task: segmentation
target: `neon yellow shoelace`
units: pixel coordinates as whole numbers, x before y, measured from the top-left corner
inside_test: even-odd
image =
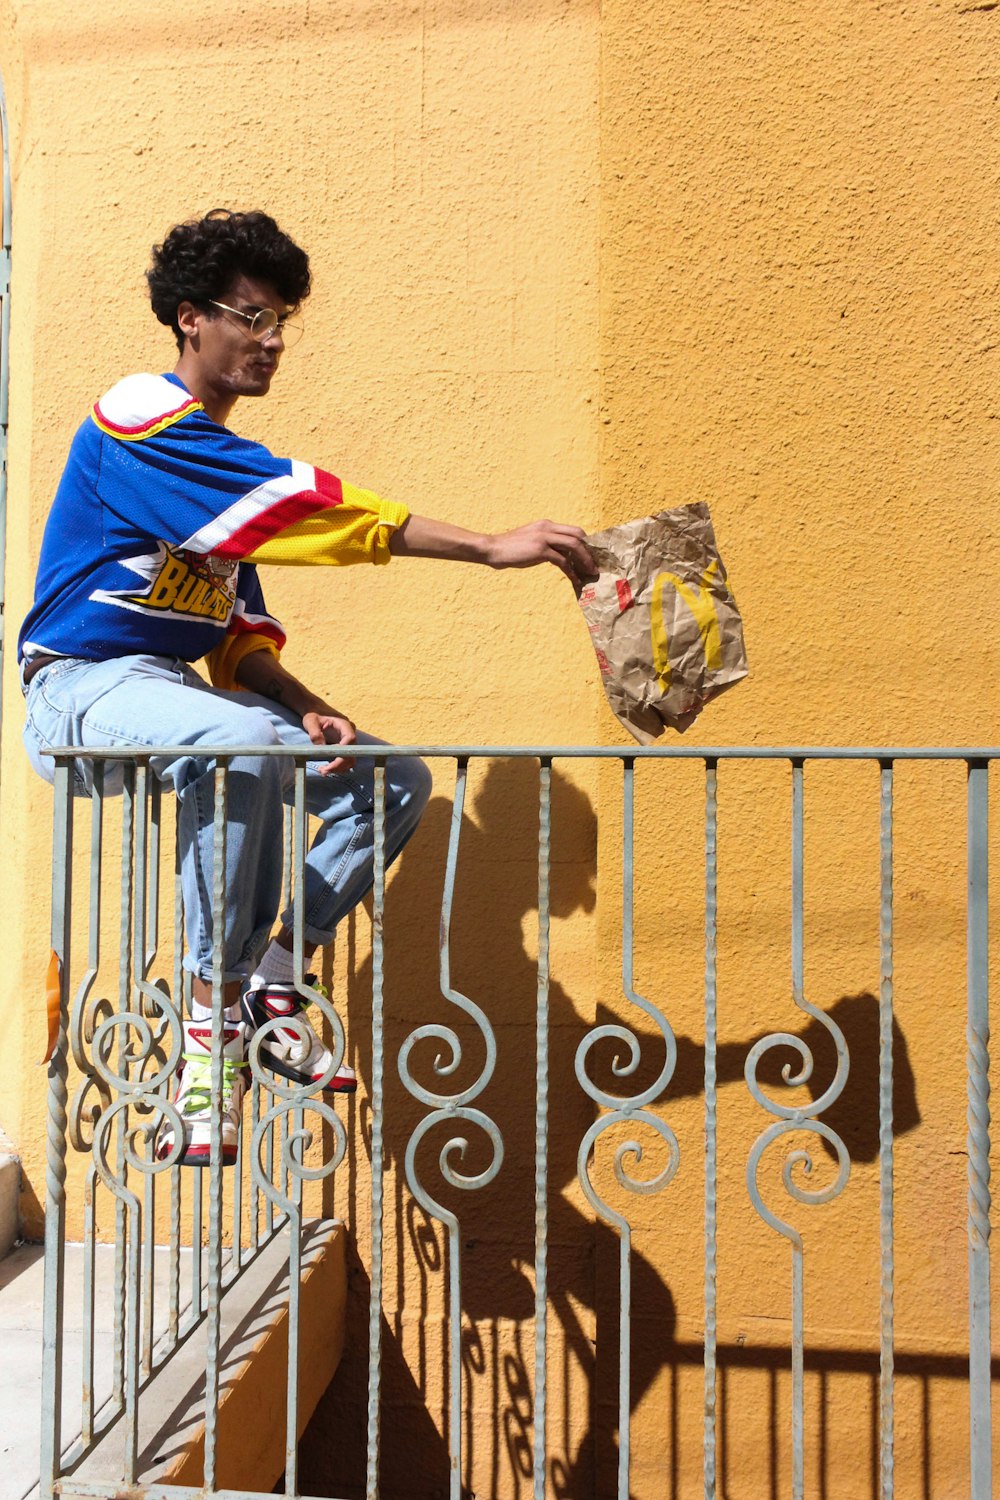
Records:
[[[186,1115],[207,1112],[211,1105],[211,1058],[200,1054],[182,1054],[189,1071],[188,1076],[188,1087],[181,1111]],[[222,1101],[223,1113],[227,1110],[231,1101],[238,1072],[248,1066],[247,1062],[239,1062],[230,1058],[223,1058]]]
[[[329,999],[329,991],[327,986],[314,975],[308,974],[304,976],[305,984],[317,992],[325,999]],[[312,996],[304,995],[300,992],[297,992],[301,1008],[305,1009],[314,1003]]]

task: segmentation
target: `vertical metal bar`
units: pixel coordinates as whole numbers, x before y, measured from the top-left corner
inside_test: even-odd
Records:
[[[287,839],[285,845],[285,882],[287,893],[287,903],[294,906],[295,889],[303,889],[303,882],[298,878],[300,866],[304,867],[305,852],[308,841],[308,821],[304,799],[304,767],[296,766],[296,800],[294,814],[294,839]],[[297,920],[293,915],[295,975],[296,983],[304,983],[304,908],[300,902]],[[284,1114],[282,1120],[285,1150],[281,1160],[292,1160],[291,1136],[302,1127],[302,1112],[296,1109]],[[286,1198],[301,1204],[301,1184],[285,1167],[283,1171],[282,1192]],[[303,785],[302,802],[299,806],[299,783],[301,777]],[[286,826],[293,809],[286,809]]]
[[[883,760],[880,767],[880,990],[879,1109],[880,1213],[880,1461],[881,1500],[892,1500],[894,1489],[894,1245],[893,1038],[893,762]]]
[[[284,818],[284,884],[286,904],[292,903],[294,894],[294,820],[292,808],[286,806]],[[287,1116],[278,1121],[273,1129],[267,1132],[265,1151],[266,1172],[269,1181],[275,1182],[275,1139],[280,1131],[283,1136],[287,1128]],[[269,1194],[265,1206],[265,1232],[268,1239],[274,1234],[276,1225],[276,1205]],[[282,1182],[282,1193],[287,1196],[287,1181]],[[271,1095],[272,1105],[276,1096]],[[277,1222],[283,1222],[283,1215]]]
[[[232,1238],[228,1282],[233,1281],[239,1274],[242,1262],[242,1221],[244,1152],[242,1124],[237,1139],[236,1157],[232,1175]]]
[[[172,1350],[179,1336],[180,1264],[180,1239],[181,1229],[179,1168],[171,1169],[170,1180],[169,1246],[167,1348]]]
[[[294,875],[295,866],[294,859],[294,830],[293,811],[292,807],[286,806],[284,810],[284,855],[283,870],[284,902],[286,906],[293,905],[295,888]]]
[[[284,1191],[288,1202],[289,1264],[288,1355],[286,1394],[286,1434],[285,1491],[289,1496],[298,1494],[297,1455],[300,1297],[302,1233],[302,1177],[295,1174],[289,1194],[287,1176]],[[306,764],[298,763],[295,767],[294,807],[295,889],[304,893],[304,864],[308,841],[308,814],[306,796]],[[304,900],[298,900],[293,906],[293,960],[296,985],[304,983],[305,953],[304,925],[305,921]],[[304,1149],[301,1139],[288,1155],[298,1162]],[[294,1113],[296,1130],[301,1130],[303,1115],[299,1108]],[[292,1112],[285,1114],[286,1130],[292,1131]],[[292,878],[290,865],[287,876],[289,886]]]
[[[85,1186],[83,1271],[81,1437],[86,1444],[92,1440],[94,1416],[94,1336],[96,1259],[95,1254],[96,1217],[94,1197],[99,1179],[93,1158],[88,1167]],[[96,978],[100,962],[104,787],[105,765],[101,761],[92,767],[92,778],[89,901],[88,973]],[[82,1017],[77,1024],[82,1027]]]
[[[203,1286],[203,1257],[202,1252],[204,1211],[203,1188],[203,1170],[198,1169],[188,1175],[193,1178],[192,1191],[192,1264],[191,1271],[192,1291],[191,1295],[192,1311],[192,1322],[200,1317],[204,1307]]]
[[[260,1190],[256,1186],[251,1172],[251,1195],[249,1209],[249,1239],[251,1251],[256,1251],[259,1243],[259,1224]],[[258,1081],[253,1077],[251,1084],[251,1140],[255,1140],[260,1117],[260,1089]],[[273,1136],[273,1129],[267,1133],[269,1142]]]
[[[138,1478],[138,1424],[139,1373],[143,1310],[148,1320],[150,1363],[152,1342],[152,1234],[143,1235],[143,1216],[139,1197],[126,1189],[125,1145],[132,1113],[120,1117],[118,1138],[120,1171],[118,1180],[123,1193],[121,1204],[127,1229],[127,1242],[115,1249],[123,1253],[123,1265],[126,1269],[124,1289],[124,1319],[122,1352],[124,1383],[124,1483],[131,1487]],[[146,911],[148,891],[148,801],[149,767],[147,760],[132,764],[130,783],[132,801],[131,878],[129,896],[132,922],[130,962],[123,975],[123,1009],[144,1012],[145,1006],[141,982],[145,972]],[[147,1226],[151,1230],[151,1177],[143,1175]],[[119,1038],[120,1071],[125,1074],[126,1032]],[[142,1062],[127,1064],[129,1081],[141,1072]],[[144,1255],[144,1240],[148,1242],[148,1257]]]
[[[173,1346],[179,1337],[180,1325],[180,1185],[182,1168],[176,1166],[170,1170],[170,1227],[168,1323],[169,1345]],[[181,858],[180,841],[175,835],[174,876],[174,942],[173,993],[180,1021],[183,1026],[185,972],[183,966],[184,942],[184,914],[181,875]]]
[[[134,894],[132,911],[133,931],[132,958],[133,975],[136,980],[143,978],[146,953],[146,919],[148,887],[148,822],[149,808],[148,801],[149,765],[139,761],[134,767],[135,787],[134,818]]]
[[[791,860],[792,894],[791,961],[794,1001],[800,1007],[804,999],[804,799],[803,763],[800,759],[792,762],[792,843]]]
[[[280,1124],[276,1123],[275,1128],[268,1130],[267,1134],[265,1152],[266,1172],[269,1181],[273,1183],[275,1179],[274,1152],[274,1143],[276,1134],[280,1128]],[[275,1226],[275,1205],[269,1194],[265,1206],[265,1232],[268,1239],[273,1235]]]
[[[43,1371],[40,1470],[40,1492],[44,1500],[50,1500],[59,1475],[61,1442],[62,1354],[62,1308],[64,1269],[68,1048],[68,991],[71,933],[73,774],[72,760],[59,758],[56,762],[54,777],[54,801],[51,942],[59,964],[59,1016],[56,1043],[48,1065],[48,1107],[46,1153],[45,1268],[43,1319]]]
[[[631,1230],[623,1219],[620,1230],[619,1392],[619,1418],[618,1489],[619,1500],[629,1500],[630,1442],[631,1315],[630,1272]],[[623,760],[623,883],[622,944],[623,986],[628,994],[634,992],[634,759],[626,756]]]
[[[88,960],[88,968],[96,974],[100,962],[101,914],[101,887],[103,852],[103,822],[105,766],[102,761],[92,766],[92,778],[90,864]]]
[[[153,841],[150,837],[150,766],[143,761],[136,768],[135,879],[136,892],[133,923],[133,972],[135,1004],[142,1014],[147,1010],[142,985],[152,960],[148,950],[150,926],[149,909],[151,887],[155,882],[151,880],[150,866],[153,856]],[[141,1306],[142,1316],[142,1370],[148,1375],[152,1365],[154,1276],[155,1176],[148,1172],[143,1179],[145,1205],[142,1220]],[[139,1284],[129,1288],[133,1300],[139,1296]],[[152,1141],[148,1143],[148,1159],[153,1160]]]
[[[125,1371],[124,1468],[123,1478],[126,1486],[135,1486],[138,1475],[138,1401],[139,1391],[141,1246],[140,1201],[136,1195],[129,1193],[127,1210],[128,1224],[126,1310],[124,1360]]]
[[[535,1404],[534,1427],[534,1500],[545,1500],[547,1431],[547,1301],[549,1041],[551,798],[551,760],[543,757],[540,761],[538,867],[538,950],[536,1028],[535,1232]]]
[[[968,1198],[970,1362],[970,1434],[971,1500],[987,1500],[992,1492],[990,1270],[990,1121],[988,966],[988,762],[968,762],[967,944]]]
[[[804,1500],[804,1376],[803,1372],[804,1316],[803,1257],[801,1241],[795,1241],[792,1248],[792,1438],[793,1442],[792,1463],[792,1500]]]
[[[282,1149],[281,1153],[282,1171],[282,1185],[281,1189],[283,1197],[287,1200],[291,1197],[292,1187],[288,1166],[291,1150],[291,1139],[293,1128],[292,1111],[286,1111],[281,1115],[282,1135]]]
[[[113,1399],[119,1407],[124,1400],[126,1326],[126,1257],[128,1222],[124,1192],[128,1186],[125,1147],[129,1123],[129,1111],[125,1110],[118,1116],[115,1146],[116,1159],[115,1178],[123,1192],[115,1195],[115,1234],[113,1338]],[[132,915],[134,896],[134,851],[136,784],[136,768],[133,761],[123,765],[121,849],[119,995],[118,1010],[120,1014],[130,1010],[132,997]],[[126,1040],[119,1029],[116,1046],[118,1075],[125,1076]]]
[[[229,1270],[227,1282],[232,1282],[239,1274],[242,1263],[243,1178],[244,1166],[244,1147],[242,1117],[241,1113],[237,1138],[236,1156],[232,1179],[233,1192],[232,1213],[232,1237]]]
[[[155,1219],[156,1177],[150,1171],[145,1180],[145,1204],[142,1222],[143,1243],[142,1252],[142,1285],[143,1291],[142,1320],[143,1324],[142,1361],[142,1374],[148,1376],[152,1369],[154,1330],[155,1264]],[[155,1163],[154,1142],[151,1138],[147,1143],[146,1157],[151,1166]]]
[[[159,931],[159,897],[161,830],[161,787],[154,774],[148,785],[149,824],[146,899],[147,921],[145,940],[145,958],[144,977],[148,972],[158,949]]]
[[[384,1002],[383,993],[385,866],[385,760],[377,759],[374,768],[374,780],[372,968],[372,1073],[371,1096],[372,1126],[371,1155],[371,1275],[370,1279],[366,1489],[367,1500],[378,1500],[379,1472],[381,1378],[381,1334],[383,1291],[384,1167]]]
[[[449,1500],[462,1500],[461,1366],[461,1250],[457,1218],[450,1216],[447,1225],[449,1301],[448,1311],[449,1377],[449,1455],[450,1461]]]
[[[704,1491],[706,1500],[715,1500],[717,1485],[717,761],[706,760],[705,880],[705,1254],[704,1415]]]
[[[143,977],[148,977],[159,946],[160,867],[162,823],[162,800],[160,784],[154,773],[150,779],[148,790],[150,823],[147,866],[149,874],[146,896],[147,917]],[[146,1316],[144,1371],[148,1374],[152,1369],[156,1287],[155,1257],[157,1176],[151,1173],[148,1178],[148,1187],[146,1207],[149,1267],[149,1298]],[[150,1158],[154,1156],[155,1136],[150,1142]]]
[[[630,1359],[631,1341],[630,1334],[631,1312],[631,1227],[623,1220],[620,1232],[620,1358],[618,1500],[630,1500],[629,1472],[630,1468]]]
[[[82,1372],[81,1439],[87,1445],[93,1440],[94,1416],[94,1332],[95,1310],[95,1246],[96,1226],[95,1195],[99,1179],[95,1166],[91,1163],[86,1174],[84,1195],[83,1297],[82,1320]]]
[[[634,757],[626,756],[622,759],[623,777],[623,921],[622,942],[623,986],[630,993],[634,988],[633,961],[634,931]]]
[[[285,1492],[289,1496],[298,1495],[297,1452],[300,1296],[302,1253],[302,1223],[300,1205],[295,1201],[292,1212],[288,1216],[289,1242],[288,1366],[287,1370]]]
[[[795,1241],[792,1253],[792,1500],[804,1500],[804,1389],[803,1366],[804,1320],[803,1255],[800,1241]],[[793,792],[792,819],[792,914],[791,951],[793,994],[797,1006],[804,1002],[804,895],[803,891],[804,837],[804,811],[803,762],[795,759],[792,764]]]
[[[221,1100],[223,1091],[223,1035],[225,1024],[224,952],[226,928],[226,829],[228,758],[218,757],[214,778],[213,885],[212,894],[212,1025],[209,1217],[204,1462],[204,1488],[210,1493],[216,1486],[217,1450],[217,1423],[220,1371],[222,1192],[223,1153]]]

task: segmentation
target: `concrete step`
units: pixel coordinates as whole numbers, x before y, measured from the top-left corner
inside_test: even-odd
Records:
[[[19,1230],[19,1202],[21,1171],[21,1164],[12,1144],[5,1134],[0,1130],[0,1259],[7,1255],[17,1241]]]
[[[285,1398],[288,1327],[288,1234],[281,1231],[223,1295],[217,1475],[217,1487],[269,1493],[285,1464]],[[4,1500],[38,1495],[41,1386],[42,1251],[38,1246],[17,1248],[0,1268],[0,1468]],[[200,1486],[203,1481],[206,1332],[204,1322],[145,1385],[139,1400],[139,1486],[155,1483]],[[299,1436],[336,1370],[342,1352],[346,1293],[345,1231],[339,1221],[314,1221],[304,1226],[299,1359]],[[64,1346],[63,1439],[65,1461],[76,1461],[68,1442],[80,1429],[82,1329],[73,1309],[83,1308],[83,1246],[66,1246]],[[95,1403],[110,1396],[113,1342],[112,1247],[98,1248],[97,1301],[95,1323]],[[125,1421],[118,1416],[73,1473],[83,1482],[122,1483]],[[190,1286],[190,1250],[182,1256],[181,1286]],[[157,1275],[166,1275],[166,1249],[157,1252]],[[65,1500],[74,1496],[71,1478],[62,1481]],[[165,1316],[158,1315],[157,1332],[165,1328]]]

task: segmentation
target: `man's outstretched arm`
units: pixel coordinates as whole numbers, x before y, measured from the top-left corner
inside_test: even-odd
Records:
[[[597,570],[583,540],[585,533],[581,528],[542,520],[530,523],[507,532],[495,534],[471,532],[455,525],[411,513],[389,539],[389,551],[394,555],[434,558],[481,563],[494,568],[523,568],[546,562],[552,563],[565,573],[578,592],[585,582],[597,577]]]

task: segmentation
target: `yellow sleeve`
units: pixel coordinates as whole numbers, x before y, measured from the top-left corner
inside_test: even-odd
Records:
[[[248,631],[237,634],[227,633],[219,644],[205,658],[213,686],[231,691],[239,689],[236,673],[238,666],[245,657],[255,651],[265,650],[278,659],[281,653],[274,640],[267,636]]]
[[[343,503],[324,508],[292,523],[265,541],[245,558],[247,562],[289,565],[321,564],[339,566],[362,562],[384,564],[390,562],[389,542],[393,532],[405,522],[411,512],[403,503],[387,501],[345,482],[342,487]]]

